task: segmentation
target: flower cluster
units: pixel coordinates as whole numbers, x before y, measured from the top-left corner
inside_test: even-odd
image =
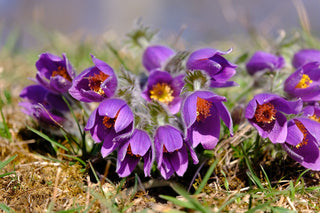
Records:
[[[284,83],[284,91],[287,97],[283,97],[279,95],[271,93],[263,93],[255,95],[248,104],[246,109],[245,116],[251,125],[257,129],[259,135],[263,138],[269,138],[272,143],[280,143],[288,155],[305,167],[315,170],[320,170],[320,136],[319,132],[320,128],[320,110],[319,106],[320,96],[320,50],[303,49],[293,55],[292,64],[296,71],[290,74]],[[274,71],[278,71],[283,65],[283,57],[269,54],[258,52],[247,62],[247,70],[250,74],[267,69]]]
[[[189,159],[195,164],[199,162],[195,148],[200,145],[205,149],[214,149],[219,140],[222,128],[227,128],[231,136],[233,135],[233,123],[229,112],[223,102],[227,101],[225,97],[215,94],[210,88],[235,86],[235,82],[229,80],[236,72],[236,66],[222,56],[231,52],[231,50],[224,52],[214,49],[207,48],[194,51],[188,56],[184,50],[183,54],[165,46],[156,45],[147,47],[143,53],[142,62],[148,77],[146,80],[132,74],[118,77],[113,68],[103,61],[92,56],[93,66],[85,69],[78,76],[64,54],[60,57],[47,53],[41,54],[39,59],[36,63],[37,73],[35,80],[37,84],[25,88],[20,95],[24,100],[21,104],[25,113],[32,116],[39,121],[62,126],[65,116],[64,112],[68,112],[77,106],[81,105],[85,108],[89,108],[90,112],[83,126],[84,130],[90,133],[92,140],[97,144],[101,144],[101,157],[106,157],[113,153],[117,152],[117,164],[116,171],[121,178],[130,175],[141,160],[145,176],[150,176],[154,163],[164,178],[168,179],[175,173],[179,176],[183,176],[188,167]],[[129,77],[134,79],[130,82],[138,82],[131,85],[124,80]],[[221,127],[221,120],[226,125]]]

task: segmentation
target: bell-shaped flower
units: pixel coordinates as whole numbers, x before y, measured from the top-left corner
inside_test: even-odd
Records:
[[[87,102],[100,102],[105,99],[113,96],[117,88],[117,78],[113,70],[107,63],[92,56],[92,59],[95,66],[86,69],[74,78],[72,87],[69,90],[70,95],[74,98],[80,101]]]
[[[282,146],[289,156],[298,162],[303,166],[310,169],[318,171],[320,170],[320,152],[319,148],[320,144],[320,123],[310,119],[301,117],[299,118],[294,118],[288,122],[288,134],[285,142]]]
[[[254,53],[254,54],[249,60],[246,65],[246,68],[249,74],[252,75],[253,75],[258,72],[265,72],[267,71],[272,72],[277,71],[284,67],[285,63],[285,61],[283,57],[282,56],[278,56],[273,54],[261,51],[258,51]]]
[[[157,164],[161,174],[165,179],[168,179],[176,172],[177,175],[182,176],[186,171],[188,167],[188,154],[187,147],[189,150],[194,164],[198,164],[198,159],[194,151],[190,146],[190,145],[183,140],[183,135],[179,130],[172,126],[168,125],[164,125],[157,128],[154,138],[156,158]]]
[[[59,57],[50,53],[44,53],[40,55],[39,59],[35,64],[38,71],[36,77],[37,82],[53,92],[58,93],[64,93],[69,91],[67,90],[71,87],[73,78],[75,77],[75,72],[71,64],[67,58],[65,54],[62,54],[62,58]]]
[[[154,70],[150,74],[148,80],[146,88],[142,93],[142,97],[147,101],[157,101],[166,105],[169,109],[172,114],[176,114],[179,110],[181,105],[182,99],[179,95],[184,85],[183,75],[175,76],[177,77],[172,77],[169,72]]]
[[[59,124],[63,124],[66,119],[64,113],[69,112],[69,108],[60,95],[53,93],[43,86],[41,85],[31,85],[26,87],[21,91],[20,95],[25,101],[19,103],[19,105],[23,107],[22,111],[27,115],[31,116],[38,120],[42,124],[55,125]]]
[[[304,65],[300,67],[293,73],[287,78],[284,84],[284,91],[291,95],[291,96],[300,98],[304,101],[320,101],[320,61],[318,62],[312,62]]]
[[[219,140],[220,134],[220,119],[224,122],[229,129],[231,136],[233,133],[233,125],[230,113],[222,102],[226,101],[226,97],[219,96],[210,91],[196,91],[188,96],[185,100],[182,107],[182,117],[186,126],[187,130],[187,140],[191,142],[192,147],[197,147],[200,143],[206,149],[213,149],[217,144]]]
[[[145,68],[150,72],[155,69],[160,69],[164,68],[165,63],[168,62],[171,57],[175,55],[175,51],[165,46],[159,45],[153,45],[155,46],[151,46],[147,47],[143,54],[142,59],[142,63]]]
[[[120,143],[131,135],[133,130],[133,121],[134,117],[133,113],[130,108],[124,100],[115,98],[103,100],[99,105],[91,114],[89,118],[85,127],[85,131],[90,131],[91,135],[95,142],[99,143],[103,142],[101,150],[102,156],[105,157],[115,150],[120,144]]]
[[[279,96],[274,94],[263,93],[255,96],[248,104],[246,108],[245,116],[248,120],[250,124],[258,130],[259,135],[263,138],[269,138],[271,142],[276,143],[284,143],[286,139],[287,135],[287,117],[282,113],[289,114],[295,114],[299,113],[302,109],[302,100],[292,101],[288,101],[283,98]]]
[[[320,107],[318,103],[317,103],[313,105],[309,105],[305,107],[302,111],[303,111],[303,115],[306,116],[311,119],[320,123]]]
[[[117,167],[116,171],[120,177],[125,177],[131,174],[134,169],[137,165],[141,158],[143,158],[144,164],[144,172],[145,176],[150,176],[150,174],[154,158],[154,150],[149,135],[145,131],[141,130],[135,129],[131,137],[122,144],[118,149],[117,163]]]
[[[295,68],[299,68],[299,67],[311,62],[320,62],[320,50],[314,49],[303,49],[295,53],[292,60],[292,64]]]
[[[196,70],[202,70],[206,72],[209,76],[211,78],[211,82],[210,87],[227,87],[236,85],[236,83],[232,81],[228,81],[236,72],[236,68],[237,66],[231,63],[222,56],[228,54],[233,50],[230,49],[229,51],[225,52],[210,48],[203,48],[205,49],[200,49],[191,53],[188,59],[186,64],[186,68],[191,71]]]

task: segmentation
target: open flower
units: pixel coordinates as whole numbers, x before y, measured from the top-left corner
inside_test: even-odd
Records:
[[[303,115],[306,116],[311,119],[320,123],[320,107],[318,103],[314,104],[316,105],[310,105],[306,106],[303,110]]]
[[[320,123],[310,119],[300,117],[302,118],[297,118],[293,119],[288,122],[288,135],[286,139],[286,143],[282,144],[284,150],[286,150],[290,157],[299,162],[303,166],[310,169],[320,171],[320,152],[319,148],[320,144]]]
[[[117,79],[115,74],[113,70],[107,63],[92,56],[92,59],[95,66],[86,69],[81,73],[73,80],[73,84],[69,91],[70,95],[76,99],[80,101],[87,102],[101,102],[103,99],[112,97],[117,89]]]
[[[198,159],[195,153],[188,143],[184,142],[183,137],[181,132],[172,126],[168,125],[158,127],[156,131],[154,138],[156,157],[157,164],[161,174],[165,179],[169,179],[176,171],[176,175],[183,176],[188,167],[188,155],[187,148],[189,148],[192,159],[194,164],[198,164]]]
[[[106,99],[100,103],[98,107],[92,112],[85,127],[85,131],[90,131],[91,135],[96,143],[103,142],[101,153],[104,158],[117,148],[123,140],[127,138],[132,134],[133,126],[133,120],[134,116],[130,108],[124,100],[120,99],[113,98],[111,99]]]
[[[72,84],[72,81],[75,76],[75,72],[72,66],[67,59],[65,54],[62,54],[62,58],[59,57],[50,53],[44,53],[40,55],[39,59],[36,63],[36,67],[38,71],[36,75],[36,78],[39,83],[53,92],[58,93],[64,93],[68,91]]]
[[[134,169],[140,160],[142,157],[144,161],[144,172],[145,176],[150,176],[150,173],[153,162],[154,154],[154,150],[153,150],[151,141],[149,135],[145,131],[141,130],[135,129],[132,135],[124,144],[120,146],[118,150],[117,163],[117,167],[116,171],[120,177],[125,177],[131,174]]]
[[[149,72],[155,69],[162,69],[165,64],[175,53],[175,51],[165,46],[159,45],[153,45],[155,46],[151,46],[147,47],[143,54],[142,61],[143,65]]]
[[[274,94],[263,93],[255,96],[248,104],[246,108],[245,116],[251,124],[257,129],[260,136],[264,138],[269,137],[270,141],[274,143],[284,143],[286,139],[287,135],[287,117],[282,113],[291,114],[296,114],[300,112],[302,108],[302,100],[292,101],[288,101],[283,98],[279,96]]]
[[[183,79],[183,74],[176,77],[172,77],[169,72],[154,70],[150,74],[148,80],[146,89],[143,91],[142,96],[145,100],[150,101],[154,100],[167,105],[169,109],[172,114],[176,114],[179,110],[181,105],[182,100],[179,96],[184,84]]]
[[[292,60],[292,64],[295,68],[299,68],[299,67],[311,62],[320,62],[320,50],[312,49],[303,49],[295,53]]]
[[[261,51],[258,51],[254,53],[254,54],[249,60],[246,65],[246,68],[249,74],[252,75],[253,75],[258,72],[269,71],[274,72],[272,71],[276,71],[280,69],[284,66],[285,62],[284,58],[281,56],[277,56],[273,54]]]
[[[63,124],[66,119],[65,118],[64,113],[68,112],[69,108],[60,95],[53,93],[41,85],[31,85],[26,87],[20,92],[20,97],[26,100],[18,104],[23,107],[23,112],[28,115],[32,116],[36,119],[41,123],[51,125]]]
[[[212,149],[216,146],[220,136],[220,117],[229,129],[231,136],[233,133],[233,127],[232,120],[230,114],[227,109],[222,102],[227,100],[225,97],[219,96],[210,91],[196,91],[187,97],[184,102],[182,108],[182,117],[185,123],[187,130],[187,138],[191,143],[192,147],[196,147],[201,143],[204,149]]]
[[[320,101],[320,62],[312,62],[302,66],[299,68],[287,78],[284,84],[284,91],[288,93],[290,95],[294,97],[299,97],[304,101]]]
[[[187,69],[192,71],[195,70],[203,70],[210,76],[211,80],[210,87],[225,87],[234,86],[236,82],[228,81],[236,72],[235,68],[238,67],[231,63],[222,56],[228,54],[233,50],[226,51],[228,52],[224,52],[214,49],[208,48],[204,48],[193,52],[189,57],[186,64]]]

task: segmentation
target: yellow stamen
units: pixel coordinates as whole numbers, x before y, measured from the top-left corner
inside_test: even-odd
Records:
[[[168,104],[174,99],[173,92],[172,88],[166,83],[157,83],[157,84],[153,86],[152,90],[150,90],[150,98],[153,100],[157,100],[166,104]]]
[[[301,79],[297,85],[296,84],[295,88],[300,88],[305,89],[303,88],[308,88],[312,82],[313,82],[307,74],[303,74],[303,75]]]
[[[114,118],[111,118],[107,116],[104,116],[103,121],[104,126],[108,127],[106,128],[110,128],[114,127],[114,125],[118,116],[118,115],[120,111],[121,110],[119,110]]]
[[[66,67],[58,66],[57,70],[53,71],[51,77],[60,76],[61,76],[65,79],[71,82],[72,80],[70,76],[67,72],[65,68]]]
[[[308,144],[308,140],[307,138],[308,132],[305,127],[300,121],[296,120],[295,119],[295,123],[296,125],[302,133],[303,135],[303,137],[302,142],[297,145],[296,146],[297,150],[298,149],[303,146]]]
[[[204,99],[197,97],[196,110],[197,108],[197,120],[198,122],[201,121],[205,119],[211,115],[210,113],[210,109],[212,105],[212,103]]]
[[[101,89],[101,84],[110,76],[106,74],[101,71],[100,70],[98,74],[95,73],[93,76],[88,77],[89,81],[88,87],[89,85],[90,89],[101,95],[104,95],[104,92],[102,88]]]
[[[309,118],[320,123],[320,116],[318,116],[314,114],[313,116],[309,116]]]
[[[276,119],[276,113],[277,111],[271,103],[267,103],[260,105],[257,102],[257,107],[254,116],[257,122],[267,123],[271,123],[272,121]]]

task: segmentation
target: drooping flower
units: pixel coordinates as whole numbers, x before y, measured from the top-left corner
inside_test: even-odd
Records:
[[[135,129],[131,137],[119,147],[118,151],[117,162],[117,167],[116,171],[120,177],[125,177],[131,174],[134,169],[140,160],[142,157],[144,161],[144,172],[145,176],[150,176],[151,168],[153,163],[154,157],[154,150],[152,146],[152,143],[149,136],[145,131],[141,130]]]
[[[294,54],[292,61],[292,66],[293,64],[294,68],[299,68],[299,67],[311,62],[320,62],[320,50],[312,49],[302,49]]]
[[[156,132],[154,138],[156,158],[157,164],[161,174],[165,179],[169,179],[176,171],[176,175],[183,176],[188,167],[188,154],[187,147],[189,150],[194,164],[198,164],[198,159],[195,153],[188,143],[186,143],[183,139],[182,133],[174,127],[169,125],[159,126]]]
[[[286,92],[290,95],[294,97],[298,97],[302,99],[304,101],[319,101],[320,99],[320,62],[311,62],[300,67],[293,73],[287,78],[284,84],[284,91]]]
[[[301,117],[299,118],[294,118],[288,122],[288,134],[286,139],[286,143],[282,144],[283,148],[289,155],[291,157],[298,162],[303,166],[310,169],[320,171],[320,152],[319,148],[320,144],[320,123],[310,119]]]
[[[186,64],[187,69],[192,71],[195,70],[203,70],[210,76],[211,80],[210,87],[227,87],[237,85],[232,81],[228,81],[236,72],[236,68],[237,66],[231,63],[222,56],[228,54],[233,50],[226,51],[228,52],[224,52],[214,49],[208,48],[204,48],[193,52],[189,57]]]
[[[285,61],[283,57],[282,56],[278,56],[273,54],[261,51],[258,51],[254,53],[254,54],[249,60],[246,65],[246,68],[247,70],[250,75],[254,75],[255,73],[260,72],[268,71],[272,72],[280,70],[285,65]]]
[[[216,146],[220,136],[220,118],[224,122],[229,129],[231,136],[233,133],[233,126],[231,117],[229,112],[225,106],[222,102],[226,101],[226,97],[219,96],[210,91],[196,91],[187,97],[184,102],[182,108],[182,117],[185,123],[187,130],[187,138],[191,143],[192,147],[196,147],[201,143],[204,149],[212,149]]]
[[[165,64],[175,53],[175,51],[165,46],[159,45],[153,45],[155,46],[151,46],[147,47],[143,54],[142,61],[143,66],[150,72],[153,70],[158,69],[162,70],[162,69]]]
[[[101,152],[103,157],[107,156],[119,146],[121,142],[127,138],[132,134],[133,128],[133,120],[134,116],[130,108],[124,100],[115,98],[110,98],[102,101],[99,105],[91,114],[89,118],[85,127],[85,131],[90,131],[91,135],[95,142],[99,143],[103,141]]]
[[[55,125],[59,124],[63,124],[66,119],[65,118],[64,114],[70,110],[60,95],[53,93],[46,88],[41,85],[31,85],[26,87],[20,92],[20,97],[26,100],[18,104],[23,107],[22,111],[27,115],[31,116],[38,120],[42,124]]]
[[[65,54],[62,54],[62,58],[59,57],[50,53],[44,53],[40,55],[39,59],[35,64],[38,71],[36,75],[37,82],[53,92],[58,93],[64,93],[68,91],[72,84],[72,81],[75,76],[75,72],[71,64],[67,58]]]
[[[248,120],[250,124],[254,126],[258,131],[259,135],[263,138],[269,138],[271,142],[276,143],[284,143],[286,139],[287,135],[287,117],[282,113],[291,114],[296,114],[300,112],[302,108],[302,100],[292,101],[288,101],[283,98],[279,96],[274,94],[263,93],[255,96],[248,104],[246,108],[245,116]]]
[[[182,100],[179,96],[184,84],[183,79],[183,75],[175,76],[177,77],[172,77],[169,72],[154,70],[150,74],[148,80],[146,89],[143,91],[142,96],[145,100],[150,101],[155,100],[153,101],[158,101],[168,106],[169,109],[172,114],[176,114],[179,110],[181,105]]]
[[[316,105],[310,105],[305,107],[302,111],[303,111],[303,115],[307,117],[312,120],[316,121],[320,123],[320,107],[318,103],[314,104]]]
[[[81,73],[73,80],[73,84],[69,91],[70,95],[74,98],[80,101],[87,102],[100,102],[106,98],[109,98],[113,96],[117,88],[117,79],[115,74],[113,70],[107,63],[92,56],[92,59],[95,66],[86,69]]]

